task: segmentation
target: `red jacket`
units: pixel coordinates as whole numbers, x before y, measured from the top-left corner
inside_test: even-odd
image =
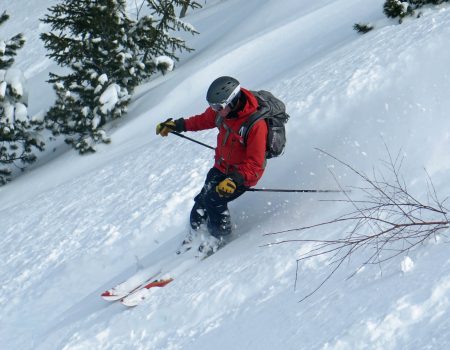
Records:
[[[251,129],[249,133],[246,147],[243,143],[243,139],[239,134],[239,130],[241,126],[247,119],[251,115],[257,110],[258,104],[257,100],[253,94],[245,89],[241,88],[242,93],[246,95],[247,101],[242,111],[238,112],[238,117],[231,119],[224,118],[217,137],[217,145],[215,151],[215,167],[225,174],[229,174],[238,173],[244,180],[244,186],[254,186],[262,176],[265,166],[265,159],[266,143],[268,130],[266,122],[262,120],[257,121]],[[185,119],[185,127],[186,131],[196,131],[216,128],[216,112],[209,107],[202,114],[196,115]],[[227,136],[227,127],[231,130]]]

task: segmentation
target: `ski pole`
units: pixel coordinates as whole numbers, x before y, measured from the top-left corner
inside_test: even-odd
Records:
[[[325,189],[327,190],[305,189],[266,189],[254,188],[250,188],[246,190],[248,191],[255,192],[279,192],[302,193],[345,193],[352,192],[349,190],[333,190]],[[213,150],[215,150],[215,148],[199,141],[186,136],[178,132],[174,131],[170,131],[170,133],[198,144]]]
[[[311,189],[270,189],[250,188],[246,190],[248,191],[257,192],[282,192],[303,193],[347,193],[352,192],[349,190],[333,190],[327,189],[323,190]]]
[[[186,139],[193,142],[201,145],[210,149],[214,150],[215,148],[211,146],[196,140],[186,136],[182,134],[175,131],[170,131],[171,133],[175,135]]]

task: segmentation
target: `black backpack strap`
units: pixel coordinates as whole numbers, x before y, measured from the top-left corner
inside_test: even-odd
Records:
[[[257,111],[250,115],[248,119],[242,124],[239,130],[239,134],[243,139],[244,145],[246,145],[249,132],[253,126],[258,120],[263,119],[269,110],[268,104],[258,91],[251,91],[256,98],[258,102],[258,107]]]
[[[242,138],[245,146],[247,143],[248,135],[251,129],[257,121],[264,118],[265,113],[260,113],[260,111],[258,111],[254,113],[241,125],[241,127],[239,130],[239,134]]]

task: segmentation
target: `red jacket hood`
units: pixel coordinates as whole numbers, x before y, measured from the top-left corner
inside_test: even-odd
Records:
[[[244,93],[247,98],[247,100],[246,105],[245,105],[243,110],[238,112],[238,118],[236,119],[246,118],[257,110],[258,106],[258,102],[256,98],[249,90],[242,88],[241,87],[241,92]]]

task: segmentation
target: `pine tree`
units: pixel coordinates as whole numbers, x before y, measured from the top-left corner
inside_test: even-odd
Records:
[[[394,0],[386,0],[383,7],[383,11],[386,16],[392,18],[399,18],[399,22],[401,23],[404,17],[412,15],[414,12],[412,6],[405,0],[406,1]]]
[[[200,8],[201,6],[198,2],[190,0],[146,0],[146,4],[151,16],[140,17],[136,25],[133,34],[134,40],[139,49],[139,56],[144,65],[151,68],[144,78],[148,78],[156,70],[164,73],[173,69],[174,61],[178,61],[177,52],[185,51],[190,52],[194,50],[186,45],[186,41],[173,34],[182,31],[194,34],[198,33],[191,25],[181,20],[176,15],[176,8],[181,6],[183,9],[192,8],[190,9]]]
[[[60,65],[71,70],[67,75],[50,74],[49,82],[53,83],[57,98],[55,104],[46,114],[46,125],[54,135],[64,134],[66,142],[83,153],[95,151],[95,143],[109,141],[104,128],[109,121],[120,117],[126,112],[131,93],[140,82],[158,71],[165,72],[172,69],[176,50],[190,50],[182,39],[170,36],[168,32],[172,30],[183,30],[195,33],[194,29],[174,17],[174,5],[181,1],[173,1],[147,2],[154,10],[151,16],[145,16],[135,21],[127,17],[125,0],[66,0],[49,9],[50,13],[41,20],[51,25],[51,32],[43,33],[41,37],[51,57]]]
[[[181,8],[179,17],[183,19],[186,15],[187,11],[189,8],[190,7],[194,8],[198,7],[202,7],[197,3],[193,2],[191,4],[191,0],[183,0],[185,1],[180,1]]]
[[[23,47],[25,40],[22,34],[17,34],[11,39],[4,41],[0,39],[0,165],[0,185],[4,185],[10,180],[14,169],[19,169],[24,170],[26,164],[32,163],[36,160],[35,149],[42,151],[44,148],[44,142],[40,140],[39,132],[42,128],[42,121],[36,120],[31,120],[28,115],[27,104],[27,95],[24,87],[25,81],[23,74],[21,71],[12,67],[17,50]],[[0,26],[10,18],[5,11],[0,17]]]
[[[127,51],[127,34],[132,23],[124,16],[125,2],[121,0],[69,0],[50,8],[50,12],[42,21],[51,25],[52,32],[40,35],[49,52],[48,56],[62,66],[70,69],[70,73],[63,75],[51,73],[49,82],[53,83],[57,97],[55,104],[46,115],[46,125],[54,135],[64,134],[66,142],[83,153],[94,150],[94,144],[98,142],[110,142],[102,128],[108,121],[121,116],[126,110],[126,106],[129,100],[129,92],[134,86],[138,78],[129,72],[134,69],[139,69],[136,59]]]
[[[171,33],[182,31],[196,34],[197,32],[191,25],[182,21],[175,13],[176,7],[189,8],[195,9],[202,6],[197,2],[190,0],[147,0],[147,7],[149,8],[151,16],[148,16],[141,19],[146,25],[151,27],[152,38],[147,45],[142,45],[144,55],[145,59],[152,57],[154,61],[158,62],[158,58],[163,57],[167,57],[173,60],[178,60],[176,53],[178,51],[193,51],[186,44],[184,40],[176,36],[171,35]]]
[[[408,0],[411,4],[415,6],[415,8],[419,8],[425,5],[429,4],[434,5],[438,5],[445,2],[447,2],[450,0]]]
[[[374,28],[372,25],[363,23],[356,23],[355,25],[354,23],[353,29],[359,33],[364,34],[365,34],[373,30]]]
[[[399,22],[401,23],[404,17],[414,15],[416,10],[428,4],[433,5],[437,5],[450,1],[448,0],[386,0],[383,7],[383,11],[386,16],[392,18],[399,18]]]
[[[23,47],[25,40],[23,37],[23,34],[19,33],[10,39],[6,42],[4,41],[0,41],[0,69],[4,70],[8,68],[13,64],[15,55],[17,50]],[[0,27],[4,23],[9,19],[9,15],[5,11],[0,17]]]
[[[417,8],[421,7],[430,2],[430,0],[408,0],[408,2]]]

